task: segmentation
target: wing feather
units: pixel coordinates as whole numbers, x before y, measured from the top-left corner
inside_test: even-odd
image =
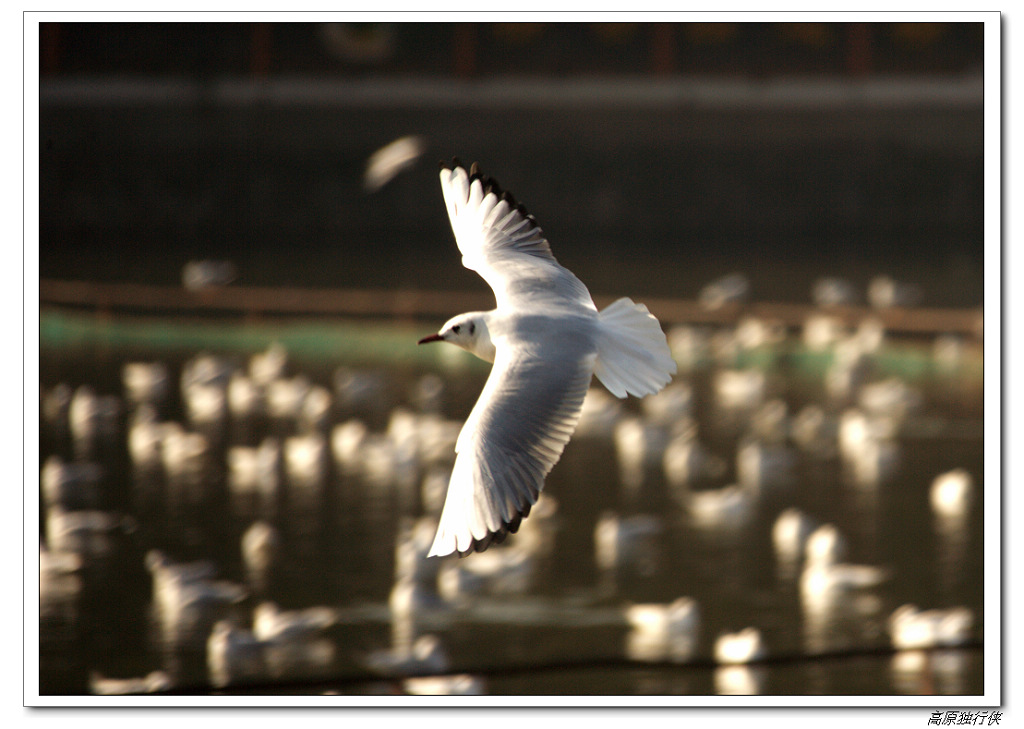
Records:
[[[442,162],[440,173],[441,186],[448,214],[464,266],[479,273],[493,290],[499,307],[516,305],[528,301],[532,305],[595,309],[588,290],[573,274],[559,264],[552,254],[550,246],[534,217],[508,193],[502,190],[496,181],[478,172],[475,165],[469,172],[456,160],[450,166]]]
[[[575,339],[563,333],[545,334],[549,347],[498,347],[494,366],[479,398],[458,437],[456,461],[430,556],[482,550],[516,529],[538,498],[547,475],[559,459],[578,422],[593,370],[595,357],[593,346],[584,335]],[[535,353],[540,349],[546,355],[542,358]],[[557,337],[558,347],[551,347]]]

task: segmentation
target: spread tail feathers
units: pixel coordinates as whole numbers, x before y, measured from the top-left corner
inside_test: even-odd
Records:
[[[627,298],[621,298],[602,310],[598,317],[600,327],[595,375],[614,396],[624,398],[629,394],[640,397],[658,392],[670,382],[677,369],[659,322],[643,304],[636,304]]]

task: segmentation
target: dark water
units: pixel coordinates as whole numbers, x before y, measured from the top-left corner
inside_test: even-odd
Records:
[[[300,657],[270,671],[269,645],[261,647],[262,673],[217,690],[228,693],[390,693],[417,690],[398,679],[404,674],[472,674],[474,690],[501,695],[710,695],[730,692],[789,695],[979,695],[983,693],[983,439],[979,380],[929,369],[908,382],[923,397],[892,438],[898,465],[878,482],[858,485],[832,448],[813,454],[785,434],[780,442],[794,458],[781,485],[762,489],[745,524],[729,518],[724,526],[697,526],[686,507],[691,494],[737,482],[736,449],[754,422],[755,405],[724,409],[712,390],[721,363],[682,368],[676,382],[691,385],[690,413],[713,464],[688,490],[669,487],[659,460],[626,477],[612,437],[579,432],[548,479],[545,494],[557,501],[552,551],[537,557],[526,588],[498,588],[451,605],[412,611],[410,626],[395,620],[387,605],[396,581],[396,543],[407,527],[434,509],[420,488],[428,469],[423,460],[388,478],[347,471],[331,453],[331,433],[338,424],[359,419],[370,433],[359,453],[386,452],[384,434],[395,408],[428,413],[457,424],[468,414],[483,382],[480,371],[461,369],[457,358],[435,372],[385,366],[364,369],[366,398],[341,386],[332,363],[288,359],[283,377],[303,376],[333,396],[326,418],[303,423],[295,417],[190,416],[182,391],[182,373],[198,353],[121,348],[48,349],[44,344],[39,372],[42,404],[40,468],[50,457],[99,463],[104,473],[81,503],[66,503],[66,509],[106,515],[71,528],[58,540],[54,521],[40,517],[41,540],[78,554],[77,567],[64,573],[40,621],[40,693],[77,694],[99,691],[98,678],[138,678],[160,672],[158,681],[129,691],[213,692],[206,642],[217,620],[231,619],[242,632],[250,627],[256,605],[271,600],[287,611],[326,605],[334,611],[330,625],[300,645]],[[845,561],[886,568],[888,577],[877,586],[845,593],[815,610],[800,597],[797,573],[788,573],[772,549],[771,527],[782,510],[794,506],[839,530],[849,544]],[[169,369],[167,396],[155,406],[157,419],[206,436],[198,465],[174,471],[163,462],[147,468],[130,458],[127,431],[134,411],[121,377],[124,363],[161,359]],[[676,665],[663,654],[647,661],[629,653],[630,627],[623,610],[631,603],[668,603],[680,597],[694,598],[701,612],[696,651]],[[257,447],[270,436],[280,443],[299,432],[323,435],[326,447],[309,476],[289,471],[282,462],[272,470],[277,487],[265,498],[232,494],[228,452],[235,446]],[[892,611],[908,602],[925,609],[965,606],[974,614],[967,645],[928,652],[892,651],[887,622]],[[175,562],[208,560],[213,568],[202,584],[218,586],[176,623],[154,604],[153,549]],[[836,418],[851,402],[826,396],[821,373],[805,372],[783,357],[760,360],[770,383],[762,400],[780,399],[791,418],[812,402]],[[603,570],[595,557],[594,530],[608,512],[652,518],[659,527],[643,541],[642,557]],[[55,391],[60,383],[116,397],[117,410],[91,440],[73,439]],[[930,510],[928,493],[935,475],[962,467],[974,478],[974,504],[961,521],[943,526]],[[409,663],[383,679],[368,657],[394,647],[404,633],[439,636],[447,663]],[[760,629],[768,660],[748,666],[718,667],[712,661],[715,637],[751,626]],[[273,525],[279,540],[272,568],[256,577],[246,572],[240,549],[242,534],[258,519]],[[248,368],[247,354],[225,352],[218,387],[225,387],[230,373]],[[505,544],[464,562],[517,549],[517,534]],[[631,400],[620,417],[641,414]],[[434,599],[434,573],[426,569],[428,590]],[[873,376],[887,376],[878,354]]]

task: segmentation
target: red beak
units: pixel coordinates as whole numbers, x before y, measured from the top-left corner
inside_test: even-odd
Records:
[[[436,333],[427,336],[418,341],[419,345],[426,343],[438,341],[443,341],[443,337]]]

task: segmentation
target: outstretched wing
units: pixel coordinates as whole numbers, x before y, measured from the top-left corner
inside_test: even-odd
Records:
[[[537,325],[530,346],[499,346],[493,368],[481,394],[458,438],[456,460],[436,536],[428,556],[481,551],[516,531],[538,498],[546,476],[559,459],[577,425],[594,367],[595,354],[591,340],[583,334]]]
[[[494,180],[481,174],[474,163],[469,172],[456,160],[450,166],[442,162],[440,177],[443,195],[464,267],[479,273],[494,291],[498,307],[542,307],[547,306],[595,309],[589,291],[571,272],[558,264],[541,229],[532,215]]]

